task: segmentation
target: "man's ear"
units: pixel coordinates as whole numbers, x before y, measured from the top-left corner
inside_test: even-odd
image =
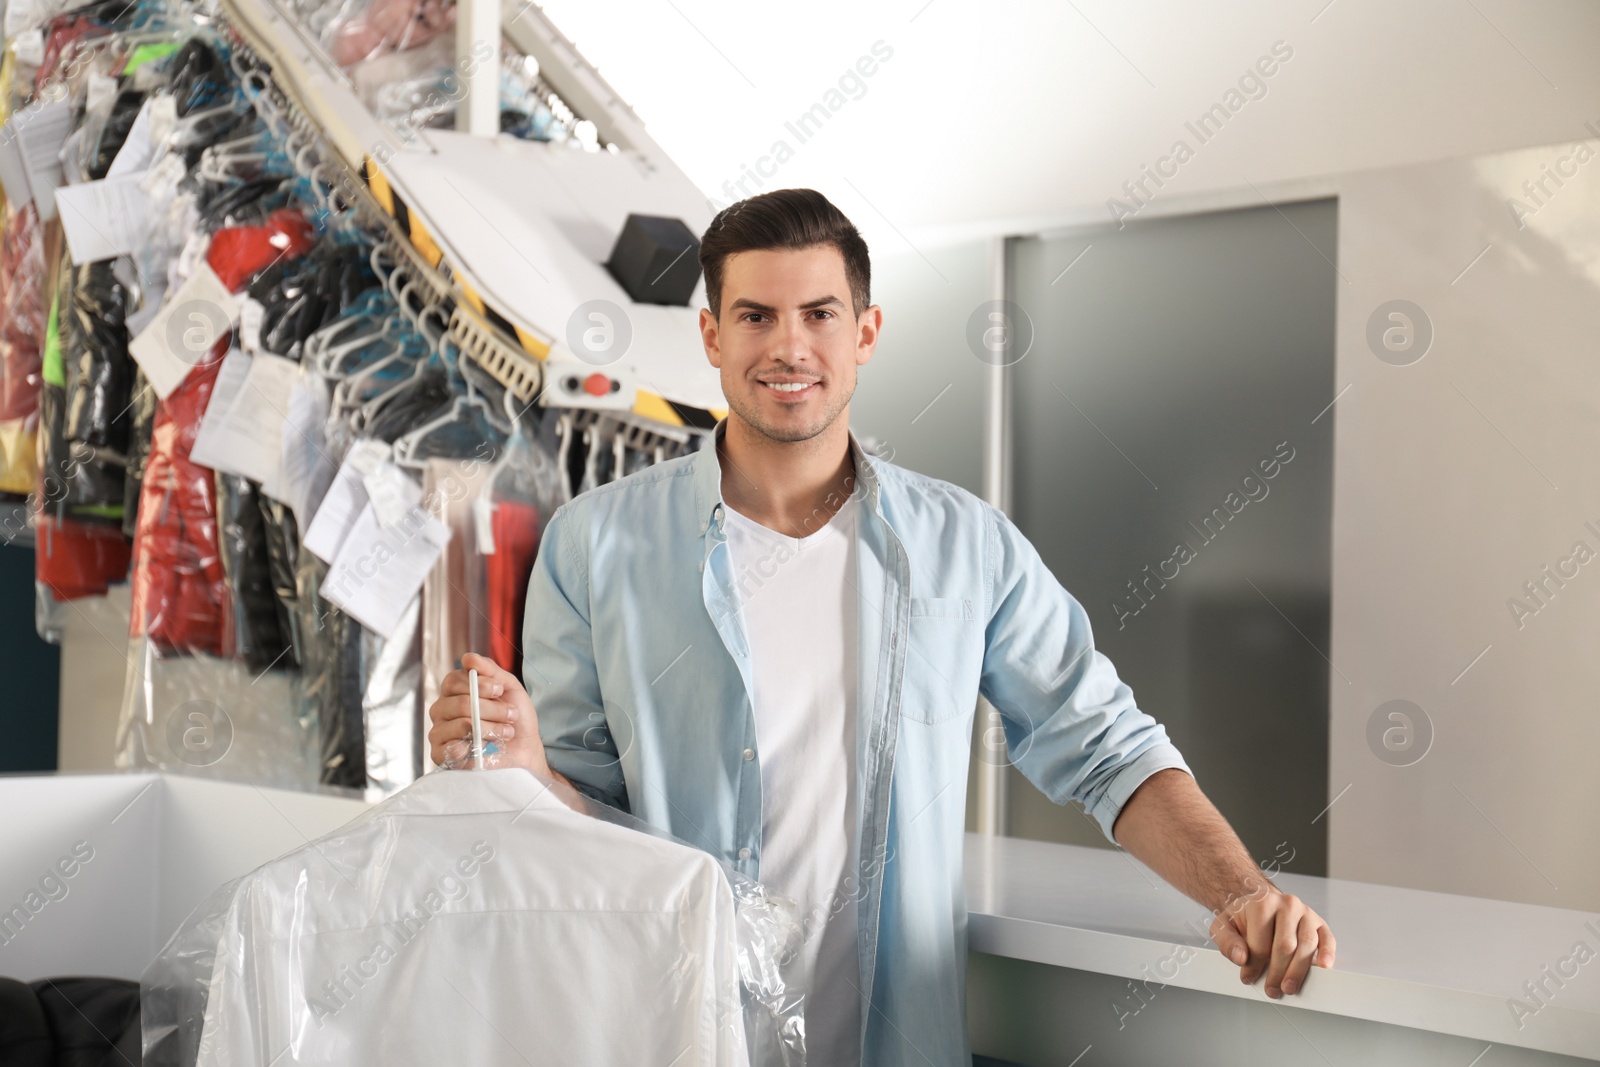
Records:
[[[858,320],[858,343],[856,355],[856,366],[863,366],[868,363],[875,351],[881,331],[882,319],[881,305],[872,305],[862,313]]]
[[[721,364],[720,341],[718,334],[718,322],[708,308],[702,308],[699,313],[699,326],[704,347],[710,364],[715,368],[720,369]]]

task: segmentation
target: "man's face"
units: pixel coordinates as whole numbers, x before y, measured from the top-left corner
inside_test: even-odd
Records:
[[[722,387],[732,414],[773,441],[794,442],[811,439],[830,427],[847,407],[856,385],[856,368],[871,359],[882,315],[876,305],[864,311],[859,321],[853,313],[842,254],[833,246],[827,245],[800,250],[762,250],[733,254],[725,260],[720,321],[703,308],[700,323],[709,361],[720,370]]]

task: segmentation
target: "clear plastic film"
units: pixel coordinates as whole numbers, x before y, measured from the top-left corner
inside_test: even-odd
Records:
[[[258,495],[244,480],[224,478],[220,502],[216,472],[193,461],[190,454],[221,364],[226,337],[157,405],[141,490],[134,542],[127,674],[118,731],[116,763],[119,768],[174,771],[298,789],[313,788],[319,780],[317,723],[297,697],[279,622]]]
[[[364,789],[367,783],[365,730],[363,720],[362,629],[358,623],[326,601],[319,592],[329,566],[310,551],[301,550],[295,561],[297,631],[300,635],[301,693],[318,725],[318,780],[325,785]]]
[[[60,306],[72,302],[71,264],[60,264],[61,287],[43,325],[39,418],[37,486],[30,505],[35,532],[36,628],[43,640],[60,642],[66,602],[102,595],[128,575],[130,547],[120,524],[123,471],[119,457],[101,455],[91,444],[67,439],[67,374],[63,352]],[[43,276],[35,276],[29,283],[43,287]]]
[[[567,498],[554,456],[546,444],[528,435],[522,417],[513,421],[513,431],[473,507],[476,551],[481,555],[487,583],[488,644],[458,645],[473,648],[487,647],[490,658],[520,678],[522,667],[522,632],[529,581],[545,522]]]
[[[799,935],[793,905],[702,852],[612,808],[569,806],[551,780],[518,767],[431,773],[341,828],[219,889],[186,919],[142,977],[143,1061],[148,1067],[238,1067],[261,1064],[471,1063],[475,1065],[672,1063],[682,1067],[802,1067],[804,1060],[801,990],[787,980],[786,955]]]
[[[43,371],[41,344],[46,329],[44,241],[36,210],[31,203],[17,209],[7,202],[0,240],[0,490],[19,494],[33,491],[37,464],[35,449]]]
[[[134,638],[128,643],[126,677],[114,759],[118,769],[167,772],[304,791],[318,787],[317,735],[314,721],[297,711],[292,674],[280,670],[252,674],[242,662],[205,655],[165,656],[146,638]]]
[[[455,668],[458,649],[487,647],[489,619],[481,606],[488,600],[489,589],[482,557],[474,545],[474,502],[492,468],[478,460],[431,459],[424,473],[424,502],[451,531],[451,537],[424,581],[421,600],[423,615],[423,708],[433,705],[446,674]]]
[[[283,624],[268,548],[268,536],[262,505],[265,500],[255,483],[241,476],[216,472],[220,556],[228,581],[235,639],[234,653],[255,675],[276,667],[293,666],[295,662],[285,655],[290,649],[290,636]]]
[[[346,68],[394,54],[421,48],[445,34],[455,25],[456,9],[452,0],[343,0],[337,3],[320,5],[321,38],[324,49],[335,62]]]
[[[365,783],[369,797],[391,794],[416,780],[421,771],[423,709],[421,703],[422,661],[421,609],[420,598],[414,598],[404,610],[394,630],[387,638],[360,626],[363,688],[360,709],[364,747]]]
[[[464,94],[455,66],[455,43],[453,34],[443,34],[412,50],[379,55],[354,64],[346,69],[356,90],[378,118],[405,132],[431,126],[452,124],[454,114]]]
[[[146,638],[162,652],[232,655],[234,648],[233,616],[221,550],[214,473],[189,458],[222,361],[225,341],[214,348],[157,407],[150,451],[147,456],[134,545],[131,636]]]

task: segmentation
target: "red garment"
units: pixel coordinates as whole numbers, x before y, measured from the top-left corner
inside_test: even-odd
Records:
[[[147,636],[160,648],[180,652],[233,656],[236,643],[231,597],[220,549],[214,471],[189,459],[223,357],[231,345],[231,333],[217,341],[206,362],[193,368],[166,399],[158,402],[142,484],[134,551],[130,629],[133,636]],[[240,292],[255,274],[280,259],[305,255],[315,240],[310,222],[297,210],[286,208],[274,211],[262,224],[226,227],[214,233],[207,252],[207,262],[231,292]]]
[[[106,594],[112,582],[120,582],[127,576],[131,546],[119,526],[68,520],[60,523],[42,511],[36,518],[36,580],[47,587],[56,599],[63,601]]]
[[[134,547],[130,632],[134,637],[148,636],[160,649],[231,656],[234,642],[231,602],[220,551],[214,471],[191,461],[189,456],[230,338],[224,336],[214,347],[207,362],[195,366],[167,398],[158,402],[142,485]]]
[[[539,543],[541,514],[536,506],[520,501],[495,501],[492,522],[495,552],[485,558],[489,608],[489,632],[490,657],[500,666],[521,678],[523,647],[522,639],[528,586]]]
[[[271,213],[263,224],[225,227],[214,234],[207,250],[207,262],[230,292],[238,292],[259,272],[281,259],[296,258],[307,253],[315,241],[312,223],[295,208],[281,208]]]
[[[69,57],[74,54],[76,49],[84,46],[78,43],[90,38],[106,36],[112,31],[103,24],[68,13],[52,17],[46,24],[44,30],[45,42],[41,63],[35,74],[35,91],[43,88],[55,77],[64,57]]]

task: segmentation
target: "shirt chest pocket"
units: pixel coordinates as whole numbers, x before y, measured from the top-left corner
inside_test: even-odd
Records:
[[[930,724],[944,723],[971,714],[975,708],[977,682],[970,651],[979,629],[975,605],[970,598],[914,597],[910,600],[908,645],[902,689],[901,714],[910,720]]]

